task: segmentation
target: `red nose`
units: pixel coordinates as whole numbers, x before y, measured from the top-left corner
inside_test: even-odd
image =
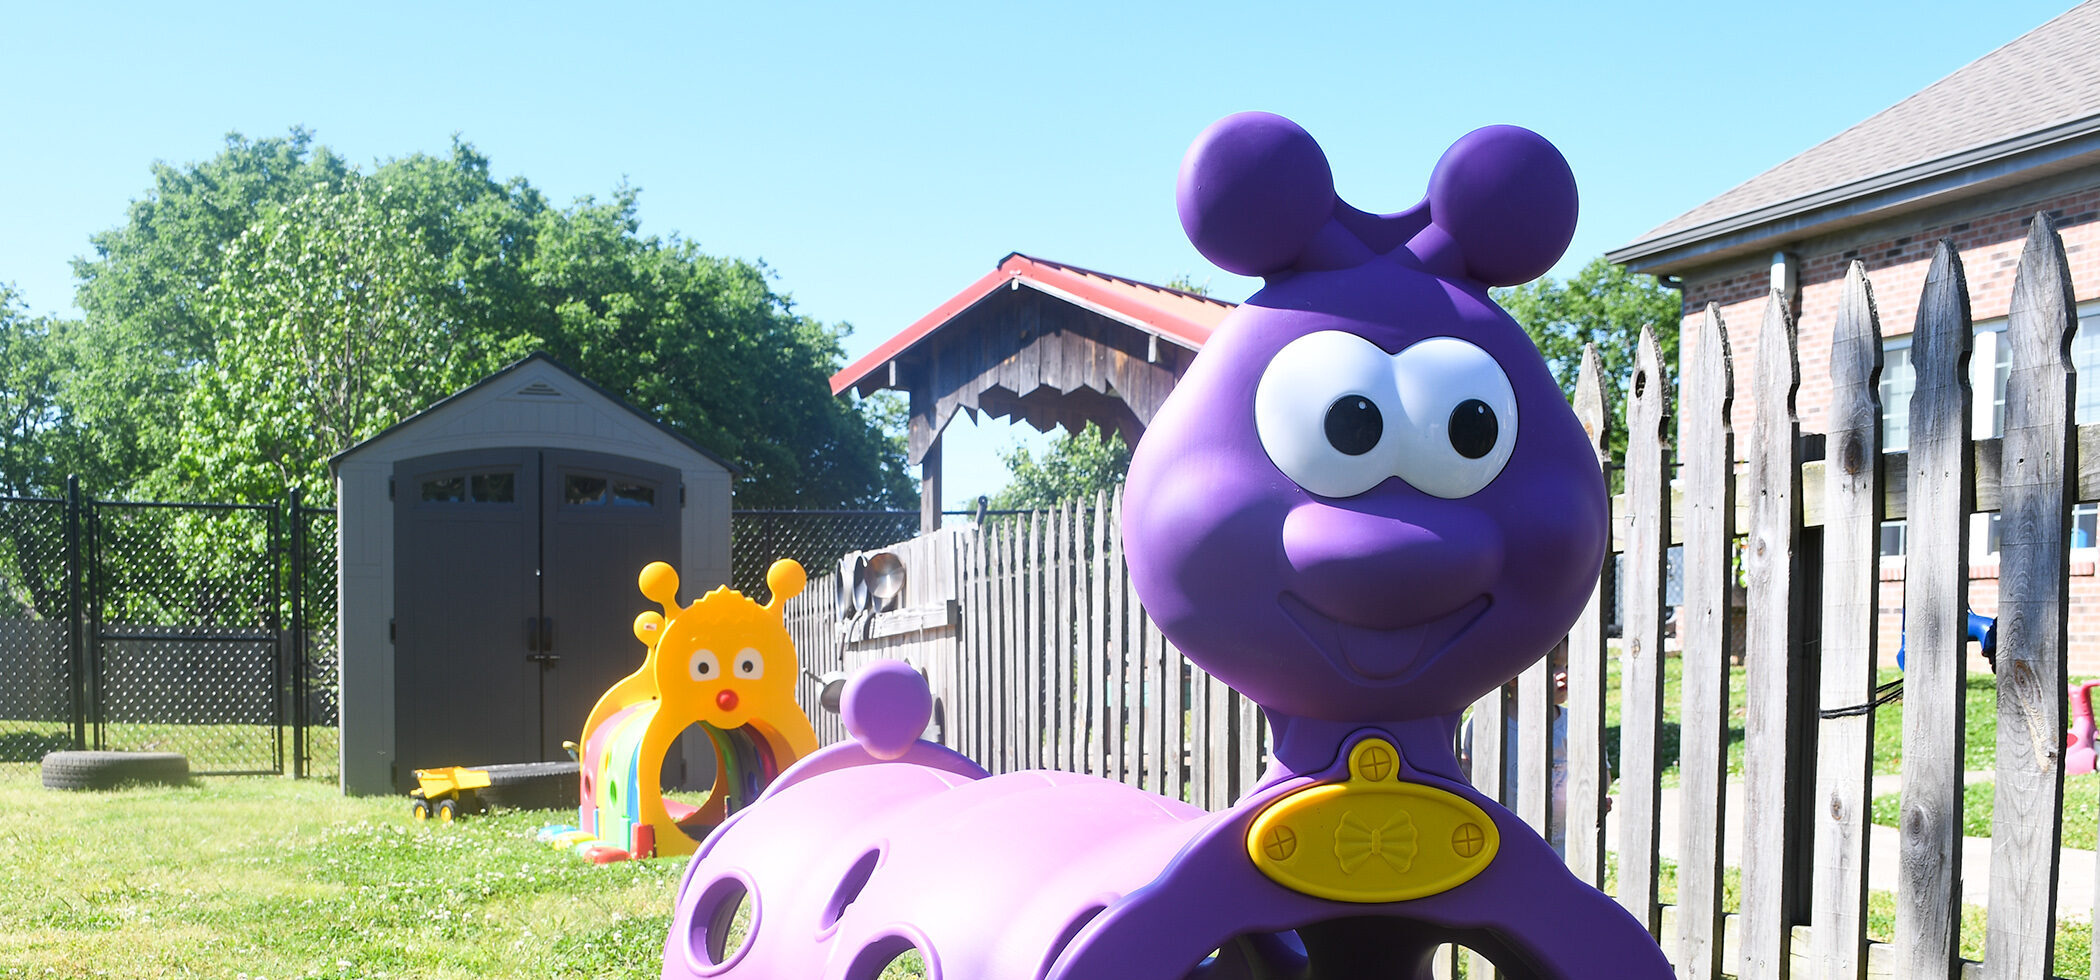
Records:
[[[726,689],[717,694],[716,701],[720,709],[724,711],[733,711],[739,702],[735,691]]]

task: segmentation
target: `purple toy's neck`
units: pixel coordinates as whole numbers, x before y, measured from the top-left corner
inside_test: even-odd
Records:
[[[1401,754],[1404,766],[1421,773],[1465,782],[1454,753],[1458,714],[1387,721],[1339,722],[1290,716],[1271,709],[1265,709],[1273,734],[1274,753],[1259,784],[1264,788],[1290,778],[1315,775],[1333,768],[1341,759],[1341,753],[1348,737],[1368,729],[1378,729],[1390,736]]]

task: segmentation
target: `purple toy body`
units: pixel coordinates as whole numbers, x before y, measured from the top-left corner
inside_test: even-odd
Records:
[[[1517,977],[1668,977],[1671,969],[1643,927],[1608,898],[1576,880],[1533,831],[1465,783],[1452,751],[1459,712],[1545,654],[1589,597],[1607,544],[1606,491],[1588,442],[1531,342],[1486,291],[1541,275],[1564,251],[1576,219],[1575,185],[1560,154],[1531,132],[1496,126],[1464,136],[1439,162],[1422,205],[1395,215],[1369,215],[1337,199],[1322,151],[1291,121],[1247,112],[1221,120],[1198,138],[1183,165],[1178,204],[1191,241],[1218,265],[1268,282],[1220,327],[1148,429],[1130,465],[1123,534],[1132,576],[1149,614],[1187,656],[1264,707],[1277,740],[1261,786],[1218,814],[1090,776],[1038,771],[989,776],[954,752],[898,734],[923,730],[926,703],[903,664],[876,664],[850,685],[845,700],[856,740],[811,755],[702,844],[680,893],[663,976],[873,979],[896,952],[916,946],[931,978],[1189,978],[1426,977],[1433,947],[1454,940],[1484,951]],[[742,949],[724,950],[729,910],[747,893],[756,913]]]

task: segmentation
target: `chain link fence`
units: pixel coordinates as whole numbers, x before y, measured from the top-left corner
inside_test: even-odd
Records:
[[[730,587],[750,597],[766,597],[765,572],[776,559],[791,558],[802,564],[812,580],[822,575],[849,552],[880,548],[913,538],[919,531],[919,511],[831,511],[741,510],[733,512],[731,525],[732,565]]]
[[[290,639],[293,651],[294,751],[295,775],[334,778],[340,766],[339,687],[337,515],[333,509],[295,506],[293,511],[292,602]]]
[[[0,761],[33,761],[49,751],[71,747],[76,741],[77,706],[74,697],[68,561],[68,510],[64,500],[0,497]]]
[[[75,490],[65,499],[0,498],[0,761],[35,761],[51,750],[68,748],[181,752],[200,774],[308,772],[310,761],[335,757],[334,516],[331,510],[284,506],[86,501]]]

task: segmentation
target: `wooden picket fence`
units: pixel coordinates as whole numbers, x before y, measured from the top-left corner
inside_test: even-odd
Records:
[[[1729,361],[1726,326],[1710,308],[1688,337],[1678,398],[1652,336],[1643,336],[1627,402],[1628,449],[1614,514],[1615,548],[1623,557],[1621,638],[1608,641],[1600,592],[1568,637],[1566,861],[1577,875],[1609,890],[1658,937],[1682,977],[2100,978],[2100,963],[2057,963],[2053,944],[2064,916],[2092,921],[2092,908],[2057,909],[2057,882],[2098,868],[2061,866],[2070,506],[2100,495],[2100,429],[2076,430],[2067,350],[2076,319],[2064,249],[2044,215],[2023,253],[2006,336],[2013,355],[2003,439],[1972,441],[1966,363],[1973,330],[1959,257],[1942,242],[1925,284],[1914,334],[1909,453],[1879,453],[1881,333],[1864,267],[1854,264],[1833,325],[1830,385],[1830,432],[1804,437],[1794,412],[1798,330],[1782,297],[1769,301],[1748,374]],[[817,675],[879,656],[904,656],[926,671],[940,705],[935,735],[996,772],[1045,767],[1091,773],[1217,809],[1255,785],[1269,742],[1260,709],[1188,661],[1150,622],[1130,586],[1119,535],[1121,497],[906,542],[907,567],[920,568],[904,610],[845,625],[836,617],[835,580],[820,576],[789,611],[805,665],[805,704],[814,705]],[[1983,962],[1960,957],[1967,516],[2001,512],[1996,796]],[[1875,696],[1880,523],[1908,518],[1900,883],[1892,942],[1869,941],[1867,923],[1873,711],[1825,719],[1822,709],[1865,704]],[[1551,684],[1543,661],[1474,707],[1475,783],[1545,830]],[[1664,906],[1662,831],[1666,549],[1683,545],[1680,696],[1675,903]],[[1745,703],[1730,705],[1730,591],[1746,579]],[[1607,424],[1594,357],[1585,361],[1575,405],[1603,460]],[[1754,839],[1741,849],[1739,907],[1725,902],[1724,828],[1731,819]],[[1729,814],[1728,735],[1738,708],[1746,734],[1739,814]],[[1740,438],[1728,421],[1738,375],[1756,392],[1751,430]],[[1616,673],[1622,698],[1616,755],[1606,739],[1607,674]],[[844,737],[835,717],[811,708],[825,742]],[[1517,787],[1502,786],[1506,752],[1517,753]]]

